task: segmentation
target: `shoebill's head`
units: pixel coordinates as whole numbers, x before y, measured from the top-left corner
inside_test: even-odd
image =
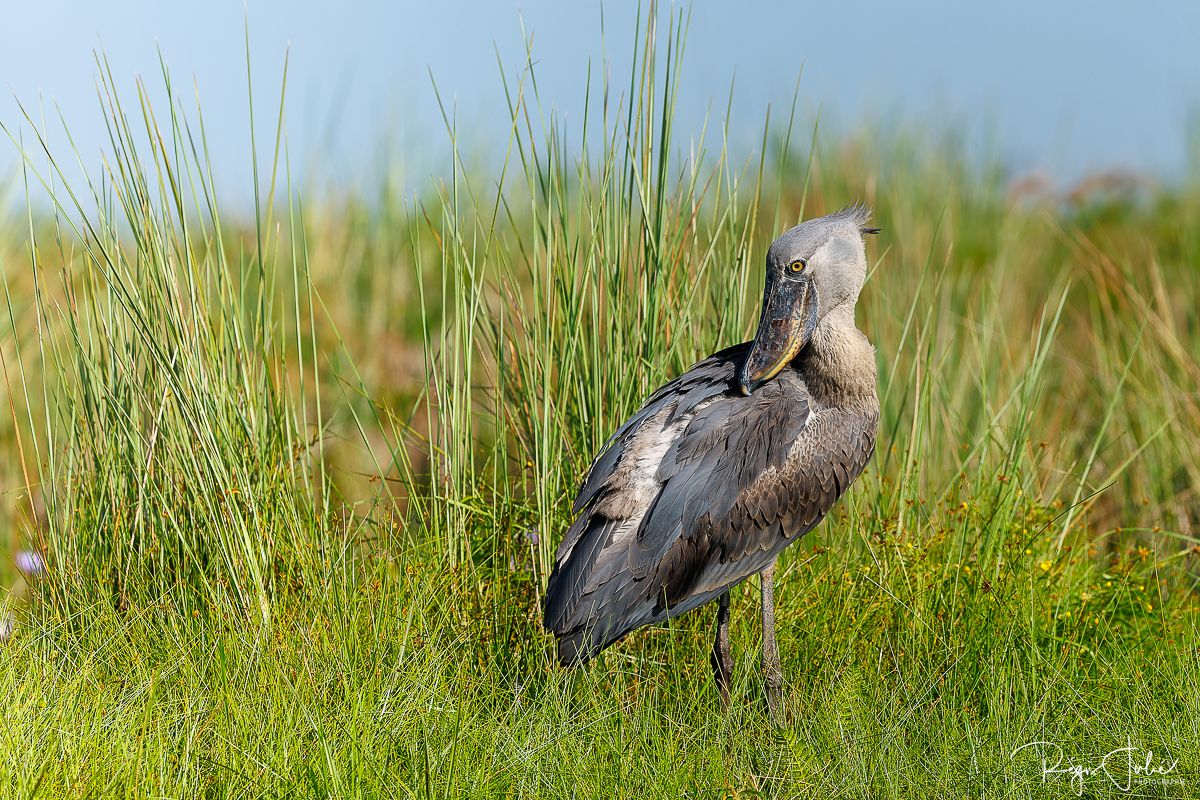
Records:
[[[747,396],[779,373],[808,343],[821,320],[836,309],[847,308],[852,311],[866,278],[867,265],[863,235],[879,232],[877,228],[868,227],[870,209],[855,204],[834,214],[808,220],[782,234],[769,248],[766,263],[766,277],[761,316],[755,339],[740,376],[741,389]]]

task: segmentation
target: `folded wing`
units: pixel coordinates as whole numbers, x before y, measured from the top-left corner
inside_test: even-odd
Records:
[[[866,464],[873,446],[875,421],[836,409],[816,409],[800,376],[789,368],[749,397],[742,395],[735,379],[750,345],[744,344],[716,353],[655,393],[612,437],[591,467],[574,505],[578,516],[560,545],[547,593],[545,625],[559,637],[559,657],[564,664],[581,663],[633,629],[695,608],[768,565],[785,545],[816,525]]]

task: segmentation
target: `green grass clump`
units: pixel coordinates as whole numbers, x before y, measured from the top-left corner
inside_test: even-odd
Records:
[[[1088,763],[1129,742],[1177,764],[1169,776],[1134,783],[1137,796],[1192,796],[1197,792],[1200,642],[1195,574],[1200,476],[1200,294],[1196,180],[1132,195],[1014,196],[1002,168],[969,160],[960,146],[901,131],[830,139],[784,115],[764,123],[760,152],[737,158],[719,129],[681,144],[672,124],[687,19],[663,14],[648,21],[627,84],[591,80],[583,118],[571,126],[541,105],[532,58],[502,84],[511,114],[501,162],[491,172],[463,165],[454,118],[446,114],[453,155],[440,181],[407,200],[386,180],[377,200],[303,198],[289,183],[282,104],[271,162],[256,179],[256,215],[248,223],[219,210],[200,112],[183,107],[164,72],[169,108],[155,111],[141,86],[129,105],[102,63],[101,97],[112,145],[103,172],[74,187],[37,124],[12,136],[26,158],[23,186],[48,189],[54,208],[0,226],[0,266],[5,282],[3,476],[12,547],[36,547],[47,559],[0,651],[0,686],[8,700],[0,769],[15,796],[364,796],[769,797],[1070,796],[1077,788],[1061,775],[1045,784],[1035,758],[1013,750],[1046,739]],[[855,200],[871,203],[881,227],[858,320],[878,348],[883,412],[877,458],[824,525],[784,555],[776,602],[788,706],[784,725],[769,725],[757,670],[757,594],[752,581],[734,591],[734,706],[722,711],[708,669],[713,617],[707,609],[632,636],[582,672],[557,669],[539,622],[542,588],[579,479],[600,444],[652,389],[702,356],[751,334],[766,247],[781,228]],[[1126,796],[1100,775],[1084,783],[1088,796]]]

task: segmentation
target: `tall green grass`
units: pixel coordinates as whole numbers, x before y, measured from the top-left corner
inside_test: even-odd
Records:
[[[38,481],[28,489],[45,504],[32,525],[38,546],[50,557],[45,599],[55,607],[74,610],[106,602],[122,609],[174,602],[185,612],[229,606],[269,620],[271,603],[299,564],[318,563],[334,546],[322,517],[325,478],[312,455],[323,434],[319,409],[310,421],[305,403],[313,378],[305,375],[315,356],[313,340],[304,338],[300,324],[313,313],[301,246],[266,238],[273,212],[265,211],[253,235],[234,240],[222,226],[201,117],[185,121],[166,72],[167,118],[159,119],[139,81],[135,117],[121,103],[111,74],[102,61],[100,90],[111,149],[102,174],[78,188],[66,184],[60,160],[45,145],[44,131],[31,127],[45,159],[42,167],[26,149],[28,181],[48,191],[54,206],[51,224],[29,228],[34,352],[19,364],[21,376],[35,372],[44,389],[40,404],[25,394],[29,439],[24,468]],[[292,353],[298,390],[290,393],[284,353]],[[277,162],[265,204],[273,209]],[[14,327],[18,300],[6,286]]]
[[[9,418],[0,429],[13,521],[50,564],[0,655],[0,683],[8,700],[0,769],[24,795],[311,796],[1061,796],[1072,790],[1011,753],[1027,741],[1052,738],[1083,759],[1131,742],[1180,761],[1169,782],[1137,784],[1143,796],[1191,796],[1197,786],[1196,467],[1199,454],[1196,194],[1185,186],[1153,189],[1144,196],[1010,197],[1006,174],[925,131],[830,138],[783,109],[764,122],[759,152],[735,157],[720,119],[680,139],[673,127],[687,14],[653,10],[643,22],[627,78],[593,72],[582,119],[570,127],[538,95],[536,60],[502,71],[511,124],[494,171],[466,166],[453,115],[445,114],[453,154],[442,179],[413,200],[386,184],[376,201],[300,197],[288,180],[283,104],[271,162],[255,178],[256,218],[240,221],[220,211],[200,111],[185,104],[163,72],[169,107],[155,110],[141,84],[128,102],[102,61],[101,99],[112,145],[103,171],[73,187],[39,123],[8,130],[26,157],[25,184],[50,191],[53,213],[33,213],[0,251],[11,335],[3,347]],[[541,590],[579,478],[608,433],[654,388],[702,356],[751,334],[766,247],[781,228],[855,200],[870,202],[882,227],[858,321],[877,346],[883,411],[877,459],[826,523],[784,557],[778,611],[789,715],[782,727],[768,724],[757,674],[756,595],[747,583],[734,598],[735,706],[723,713],[707,672],[712,620],[707,609],[629,638],[584,672],[558,671],[539,623]],[[1095,796],[1121,794],[1097,778],[1085,788]]]

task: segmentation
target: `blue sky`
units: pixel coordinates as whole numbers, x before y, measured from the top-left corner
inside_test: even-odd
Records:
[[[21,121],[14,96],[38,113],[62,110],[86,163],[96,164],[105,139],[95,93],[94,49],[104,48],[118,83],[130,91],[138,73],[156,86],[160,48],[178,85],[197,81],[222,188],[234,197],[250,195],[244,24],[248,19],[262,139],[272,123],[284,53],[290,50],[288,128],[293,164],[306,172],[352,184],[370,179],[381,145],[404,155],[405,171],[416,178],[444,171],[437,154],[446,137],[434,104],[429,71],[456,108],[463,133],[484,142],[504,135],[496,47],[511,69],[521,64],[523,28],[532,33],[543,105],[578,115],[588,61],[601,55],[600,3],[545,0],[421,3],[346,0],[340,3],[264,0],[179,3],[145,0],[46,0],[6,5],[0,48],[0,120],[11,127]],[[914,2],[723,2],[696,0],[692,15],[677,132],[691,135],[711,108],[723,116],[730,81],[737,77],[731,124],[734,135],[752,142],[768,104],[786,109],[802,67],[801,108],[845,129],[863,120],[896,120],[937,130],[953,124],[992,144],[1018,175],[1041,169],[1064,184],[1089,171],[1122,166],[1170,179],[1185,165],[1188,124],[1200,98],[1200,3],[1182,0],[1143,3],[1071,0],[1016,0],[1008,3]],[[632,45],[633,4],[610,2],[604,6],[606,48],[615,75],[621,75]],[[0,141],[0,174],[10,173],[15,161],[10,144]]]

